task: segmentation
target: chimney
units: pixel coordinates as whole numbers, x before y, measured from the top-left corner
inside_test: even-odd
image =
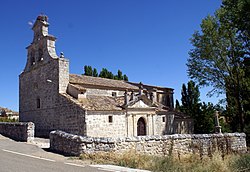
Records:
[[[152,95],[152,99],[150,99],[154,102],[157,102],[157,89],[153,89],[151,93]]]
[[[143,91],[143,85],[141,81],[139,84],[139,95],[142,95]]]
[[[124,97],[125,105],[129,104],[128,103],[128,90],[125,90]]]
[[[134,91],[131,92],[130,101],[133,101],[135,96],[134,95]]]

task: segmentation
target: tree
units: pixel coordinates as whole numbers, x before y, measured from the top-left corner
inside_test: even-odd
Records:
[[[90,66],[85,65],[84,68],[84,75],[91,76],[93,75],[92,67]]]
[[[124,81],[128,81],[128,79],[127,75],[124,74],[123,77]]]
[[[97,70],[95,67],[92,71],[92,67],[90,66],[85,65],[84,68],[84,75],[96,77],[108,78],[109,79],[121,80],[128,81],[128,77],[126,75],[122,75],[122,71],[120,70],[118,70],[117,75],[114,75],[112,72],[105,68],[102,68],[102,69],[99,75],[98,74]]]
[[[181,95],[182,95],[181,99],[182,105],[182,112],[183,112],[190,116],[193,116],[198,113],[200,104],[199,105],[200,98],[200,94],[198,86],[197,87],[193,81],[189,81],[187,85],[188,85],[187,89],[185,84],[182,85],[182,90]]]
[[[243,132],[245,121],[245,111],[243,108],[245,100],[242,99],[245,91],[250,89],[249,88],[246,83],[244,65],[243,60],[248,57],[248,52],[245,46],[246,43],[239,32],[238,28],[233,24],[233,20],[229,16],[230,13],[228,8],[225,6],[218,10],[217,10],[214,16],[208,16],[202,20],[201,27],[201,33],[197,31],[193,34],[191,41],[194,48],[189,52],[190,56],[187,63],[188,69],[188,75],[193,79],[201,86],[211,86],[214,88],[209,92],[209,96],[215,93],[221,94],[222,93],[226,94],[228,109],[236,115],[232,118],[237,122],[236,128]],[[231,0],[224,0],[224,5],[228,2],[234,2]],[[236,1],[240,3],[240,0]]]
[[[102,68],[102,70],[99,75],[99,77],[105,78],[114,79],[114,77],[113,73],[109,71],[105,68]]]
[[[93,77],[98,77],[98,73],[96,68],[94,68],[93,71]]]
[[[178,100],[176,98],[175,109],[176,111],[180,112],[180,104]]]
[[[181,96],[182,94],[181,100],[182,104],[181,106],[177,100],[176,103],[176,109],[180,111],[193,118],[194,120],[194,132],[199,134],[204,133],[212,133],[214,130],[214,118],[215,108],[211,103],[205,104],[207,103],[200,103],[200,92],[198,87],[193,81],[189,81],[187,85],[187,87],[184,83],[182,86]]]
[[[231,21],[232,26],[235,28],[237,28],[237,32],[242,39],[243,39],[244,45],[248,52],[249,52],[250,46],[250,22],[250,9],[249,11],[250,4],[250,0],[224,0],[222,3],[222,7],[225,11],[225,15],[224,15],[226,20]]]
[[[121,71],[119,70],[118,69],[117,76],[118,80],[123,80],[123,76]]]

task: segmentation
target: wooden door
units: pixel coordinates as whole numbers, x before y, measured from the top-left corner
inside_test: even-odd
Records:
[[[141,119],[140,117],[137,123],[137,134],[138,136],[142,136],[146,135],[146,124],[145,120],[141,117]]]

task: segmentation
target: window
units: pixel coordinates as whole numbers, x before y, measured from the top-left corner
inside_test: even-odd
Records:
[[[165,122],[165,117],[162,117],[162,122]]]
[[[37,98],[37,108],[40,108],[41,106],[40,98]]]
[[[113,116],[109,116],[108,119],[110,124],[111,123],[113,122]]]
[[[41,48],[38,50],[39,56],[38,57],[38,61],[44,60],[43,59],[43,50]]]
[[[112,92],[112,96],[115,97],[117,96],[117,93],[116,92]]]

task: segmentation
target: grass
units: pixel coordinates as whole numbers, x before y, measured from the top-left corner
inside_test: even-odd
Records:
[[[160,157],[138,154],[134,151],[130,151],[123,154],[119,154],[110,152],[101,152],[90,154],[82,154],[79,159],[86,160],[90,160],[96,163],[101,164],[109,164],[129,167],[133,168],[144,169],[157,172],[166,172],[164,171],[171,172],[250,172],[250,154],[240,155],[226,155],[223,159],[219,152],[215,152],[211,157],[205,157],[201,160],[199,156],[195,155],[187,156],[180,159],[170,156]]]

